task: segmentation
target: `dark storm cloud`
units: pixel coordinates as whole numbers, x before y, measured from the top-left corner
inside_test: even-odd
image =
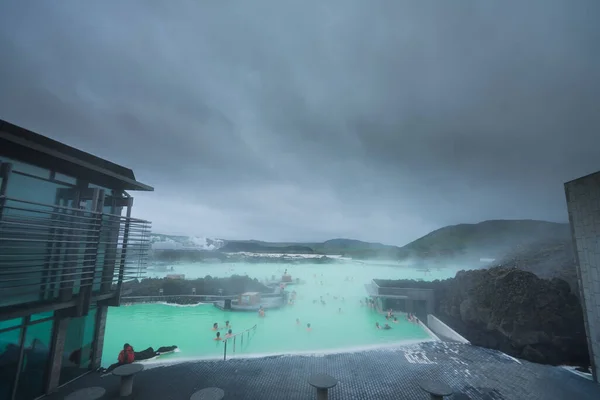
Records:
[[[188,1],[68,2],[4,2],[0,9],[0,115],[5,119],[134,168],[139,180],[156,186],[156,193],[137,195],[137,215],[154,220],[155,230],[214,236],[290,240],[314,240],[343,236],[401,244],[442,225],[496,218],[533,218],[566,221],[562,182],[600,169],[600,63],[598,18],[600,5],[597,1],[454,2],[352,1],[330,2],[198,2]]]

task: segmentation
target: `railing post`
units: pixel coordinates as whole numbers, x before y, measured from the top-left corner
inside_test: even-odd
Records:
[[[225,340],[224,345],[224,361],[226,360],[227,344],[227,340]]]
[[[235,352],[236,337],[234,335],[233,348],[233,352]]]

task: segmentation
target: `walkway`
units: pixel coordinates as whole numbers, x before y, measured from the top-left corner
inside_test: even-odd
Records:
[[[315,397],[314,389],[306,381],[311,374],[319,372],[327,373],[339,379],[339,384],[330,392],[330,399],[409,399],[429,399],[417,386],[416,379],[424,376],[437,377],[449,384],[457,392],[467,393],[472,400],[541,400],[562,399],[595,400],[600,399],[600,386],[563,369],[514,360],[498,352],[460,343],[429,342],[395,349],[323,356],[285,356],[240,360],[192,362],[148,369],[136,376],[132,399],[189,399],[192,393],[201,388],[215,386],[225,390],[225,399],[271,400],[292,399],[310,399]],[[92,373],[72,383],[48,399],[56,400],[81,387],[101,385],[107,389],[106,399],[118,398],[118,380],[114,377],[99,378],[98,374]]]

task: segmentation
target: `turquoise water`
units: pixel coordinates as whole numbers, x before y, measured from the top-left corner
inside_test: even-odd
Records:
[[[138,351],[151,347],[178,345],[180,352],[161,356],[156,362],[180,361],[186,359],[212,358],[223,357],[223,342],[213,340],[215,336],[212,326],[216,321],[221,327],[229,319],[234,334],[257,325],[248,338],[245,334],[243,345],[237,336],[234,353],[232,341],[228,343],[227,358],[270,354],[315,353],[340,351],[387,345],[400,342],[431,339],[429,334],[418,325],[399,317],[399,324],[390,323],[392,330],[377,330],[374,323],[386,324],[385,318],[367,307],[362,307],[359,301],[367,296],[364,286],[374,278],[399,279],[442,279],[454,276],[459,267],[432,268],[430,273],[406,266],[378,264],[374,263],[362,264],[349,262],[329,265],[253,264],[174,264],[175,273],[183,273],[189,279],[210,275],[214,277],[225,277],[234,274],[245,275],[262,280],[273,275],[281,276],[286,268],[293,278],[305,280],[307,284],[290,286],[288,290],[297,290],[296,304],[277,310],[266,311],[266,317],[260,318],[256,312],[221,311],[211,304],[184,306],[161,304],[139,304],[109,309],[103,355],[103,366],[114,362],[124,342],[129,342]],[[148,276],[163,276],[167,274],[148,271]],[[327,305],[314,304],[322,295]],[[311,324],[312,330],[305,329],[307,322]],[[222,337],[227,332],[220,329]]]

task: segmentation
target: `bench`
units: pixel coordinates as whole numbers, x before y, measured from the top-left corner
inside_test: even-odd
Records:
[[[140,372],[144,369],[144,365],[137,363],[128,364],[122,365],[114,369],[112,373],[113,375],[121,377],[120,390],[119,395],[123,397],[131,395],[133,386],[133,379],[135,375]]]
[[[190,398],[190,400],[222,400],[225,394],[223,390],[219,388],[213,387],[208,387],[210,388],[205,388],[198,391],[193,394]]]
[[[443,396],[449,396],[453,394],[452,388],[448,385],[442,382],[437,380],[427,379],[421,379],[418,383],[422,390],[430,394],[431,400],[443,400]]]
[[[317,389],[317,400],[328,400],[328,390],[336,386],[338,382],[338,380],[326,374],[319,373],[311,376],[308,380],[309,384]]]
[[[97,400],[104,396],[106,390],[101,387],[90,387],[88,388],[83,388],[71,393],[65,397],[65,400]]]

